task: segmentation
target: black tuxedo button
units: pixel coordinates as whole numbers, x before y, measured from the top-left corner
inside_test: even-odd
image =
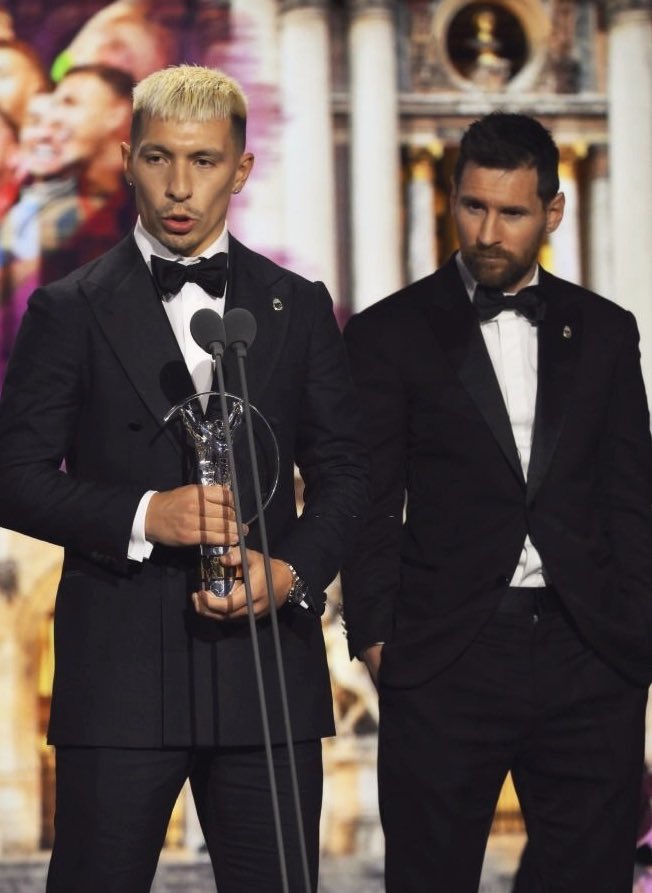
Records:
[[[507,575],[501,574],[496,579],[495,584],[498,588],[509,584],[510,579]]]

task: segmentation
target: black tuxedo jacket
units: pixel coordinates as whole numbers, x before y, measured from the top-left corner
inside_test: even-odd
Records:
[[[412,686],[437,673],[458,655],[490,617],[514,571],[527,533],[539,552],[550,583],[557,587],[581,634],[601,656],[633,680],[647,685],[652,674],[652,453],[647,406],[640,368],[635,317],[607,300],[542,271],[539,285],[547,300],[547,315],[539,327],[538,387],[531,458],[525,482],[506,410],[472,304],[452,259],[442,269],[352,318],[344,332],[353,372],[365,410],[365,426],[372,457],[372,509],[355,554],[343,570],[344,604],[352,655],[374,642],[385,641],[380,677],[387,685]]]
[[[49,737],[54,744],[133,746],[242,745],[263,743],[248,624],[218,623],[197,616],[188,596],[198,585],[198,550],[155,547],[151,560],[140,563],[125,560],[134,514],[144,491],[172,489],[194,479],[181,421],[161,422],[170,407],[195,389],[145,263],[131,235],[102,257],[32,296],[11,358],[0,407],[0,524],[66,547],[55,612],[55,676]],[[329,297],[322,283],[311,283],[250,251],[231,236],[227,306],[246,306],[255,315],[259,328],[247,362],[250,398],[275,430],[280,452],[280,481],[266,514],[271,555],[290,561],[318,599],[336,573],[357,526],[366,495],[366,461],[356,433],[348,366]],[[312,738],[333,733],[330,688],[319,616],[286,605],[278,614],[295,739]],[[284,737],[268,619],[258,623],[274,741]],[[305,511],[297,519],[293,468],[295,460],[305,480]],[[227,390],[239,392],[236,359],[227,360]],[[261,547],[256,523],[247,538],[249,548]]]

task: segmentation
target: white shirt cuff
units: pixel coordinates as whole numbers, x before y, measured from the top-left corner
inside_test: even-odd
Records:
[[[137,508],[132,527],[128,550],[128,559],[141,562],[150,557],[154,544],[148,541],[145,536],[145,521],[147,511],[151,498],[157,491],[149,490],[142,497]]]

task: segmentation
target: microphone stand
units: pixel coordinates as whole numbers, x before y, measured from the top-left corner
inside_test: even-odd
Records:
[[[243,406],[243,412],[247,437],[260,533],[261,544],[270,611],[271,626],[288,757],[304,882],[306,893],[310,893],[311,887],[296,765],[287,690],[280,638],[266,526],[260,482],[258,462],[256,454],[245,366],[248,347],[253,341],[256,331],[256,320],[246,308],[233,308],[224,315],[227,346],[234,350],[237,359]]]
[[[211,341],[207,346],[214,360],[217,377],[221,408],[230,467],[238,536],[241,552],[244,583],[248,610],[248,620],[251,637],[264,740],[270,787],[283,893],[289,893],[289,886],[276,779],[274,769],[270,730],[256,622],[254,611],[248,561],[246,556],[245,537],[229,419],[222,361],[225,339]],[[262,501],[257,507],[262,522]],[[245,410],[249,411],[249,405],[245,403]]]

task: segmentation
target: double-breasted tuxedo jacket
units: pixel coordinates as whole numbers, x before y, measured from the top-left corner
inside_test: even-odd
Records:
[[[385,641],[380,678],[386,686],[414,686],[436,674],[464,650],[493,612],[516,567],[527,533],[541,556],[548,581],[557,588],[582,637],[604,659],[637,684],[648,684],[652,675],[652,457],[647,405],[640,369],[635,317],[607,300],[540,270],[540,289],[546,298],[547,314],[538,329],[538,383],[532,448],[527,480],[523,475],[509,419],[473,307],[452,259],[437,272],[351,318],[344,334],[364,414],[364,425],[372,456],[372,509],[353,558],[343,570],[345,613],[352,655],[374,642]]]
[[[145,490],[169,490],[194,480],[181,421],[162,422],[171,405],[196,391],[146,266],[131,235],[101,258],[33,294],[16,342],[0,404],[0,524],[66,547],[55,611],[55,675],[49,738],[55,744],[126,746],[250,745],[262,742],[248,623],[214,623],[195,614],[188,595],[198,587],[198,548],[154,548],[151,559],[140,564],[126,559],[134,513]],[[258,332],[247,362],[249,396],[276,433],[280,456],[280,483],[265,513],[271,554],[291,562],[318,599],[336,574],[364,507],[366,463],[354,423],[351,389],[344,350],[326,289],[283,269],[230,238],[227,307],[244,306],[256,316]],[[294,736],[297,741],[333,733],[330,688],[319,616],[287,605],[278,613]],[[284,740],[269,622],[259,621],[260,644],[274,740]],[[297,519],[293,468],[296,460],[305,481],[305,511]],[[235,357],[226,360],[227,391],[240,393]],[[246,539],[249,548],[261,548],[256,522]]]

